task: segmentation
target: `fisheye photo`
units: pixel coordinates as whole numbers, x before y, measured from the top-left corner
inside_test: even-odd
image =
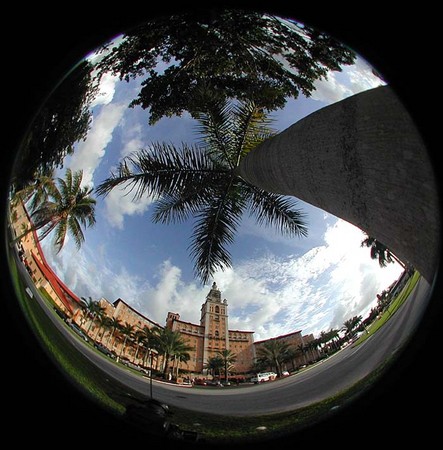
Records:
[[[386,75],[346,42],[301,18],[259,10],[215,7],[147,16],[92,48],[65,73],[33,115],[16,148],[4,198],[5,277],[13,288],[10,298],[38,348],[74,392],[75,400],[94,407],[123,428],[128,443],[136,432],[179,447],[255,445],[293,437],[330,422],[371,393],[407,353],[431,303],[439,269],[440,223],[438,183],[426,142],[407,107]],[[114,427],[96,426],[97,431],[110,437]],[[23,369],[32,378],[32,366]]]

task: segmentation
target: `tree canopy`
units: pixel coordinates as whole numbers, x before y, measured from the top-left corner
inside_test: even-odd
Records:
[[[14,169],[12,181],[15,191],[20,190],[35,180],[37,173],[44,174],[50,174],[56,167],[62,167],[64,158],[74,152],[74,143],[86,138],[92,119],[89,107],[97,91],[97,86],[93,82],[91,71],[93,67],[87,61],[83,61],[70,72],[65,78],[53,91],[41,107],[31,124],[22,144]]]
[[[164,116],[180,115],[184,111],[193,112],[199,109],[194,92],[203,85],[222,100],[228,99],[251,100],[269,111],[283,107],[288,97],[297,98],[300,92],[308,97],[315,89],[314,81],[326,77],[328,71],[341,71],[341,66],[354,63],[355,55],[351,50],[327,34],[305,25],[258,12],[235,10],[204,10],[156,18],[127,31],[122,42],[112,48],[110,44],[101,49],[103,56],[97,66],[99,79],[106,73],[111,73],[127,81],[141,76],[145,78],[138,96],[129,104],[150,110],[150,125]]]

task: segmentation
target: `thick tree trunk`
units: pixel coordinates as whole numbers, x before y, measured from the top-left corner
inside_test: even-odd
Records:
[[[402,260],[411,264],[432,284],[440,252],[438,196],[434,173],[426,148],[410,116],[388,85],[360,93],[315,112],[257,147],[240,163],[239,174],[248,182],[271,192],[294,196],[353,224],[381,242]]]

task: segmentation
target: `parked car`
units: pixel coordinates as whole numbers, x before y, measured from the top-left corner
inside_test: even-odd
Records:
[[[115,357],[113,353],[106,347],[103,344],[99,343],[96,342],[94,345],[98,350],[107,356],[114,358]]]
[[[80,328],[76,323],[72,322],[68,323],[68,325],[82,338],[87,342],[89,342],[89,339]]]
[[[276,379],[277,375],[275,372],[259,372],[255,377],[251,378],[251,381],[256,384],[269,381],[272,381]]]
[[[54,306],[53,308],[54,310],[60,318],[62,318],[66,323],[66,321],[68,318],[68,316],[60,309]]]
[[[221,381],[217,379],[213,380],[207,380],[206,384],[209,386],[223,387],[223,385]]]
[[[282,377],[290,376],[289,375],[291,374],[287,371],[286,370],[282,371],[282,375],[281,373]]]

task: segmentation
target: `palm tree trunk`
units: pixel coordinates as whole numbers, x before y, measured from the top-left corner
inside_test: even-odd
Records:
[[[170,356],[169,353],[165,353],[164,356],[164,360],[163,375],[165,379],[167,375],[167,372],[169,364],[168,364]]]
[[[133,362],[134,364],[136,359],[137,359],[139,351],[140,345],[139,341],[137,344],[136,351],[133,358]]]
[[[294,196],[353,224],[381,242],[401,259],[412,264],[428,282],[432,283],[435,272],[439,247],[439,226],[437,190],[432,166],[423,141],[406,109],[388,86],[382,86],[353,96],[322,109],[301,120],[279,134],[259,145],[242,160],[237,173],[247,181],[269,192]]]
[[[94,340],[97,340],[98,335],[102,328],[102,326],[99,326],[97,330],[95,335]]]
[[[112,344],[112,339],[114,335],[115,329],[116,328],[113,328],[111,333],[110,333],[106,342],[106,346],[109,347],[109,342],[111,339],[111,347],[113,343]]]

